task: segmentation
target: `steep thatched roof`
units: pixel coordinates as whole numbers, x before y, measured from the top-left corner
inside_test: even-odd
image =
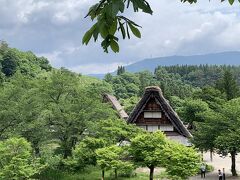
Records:
[[[191,133],[189,132],[180,119],[177,114],[172,108],[169,104],[168,102],[163,96],[162,92],[160,88],[156,86],[150,86],[152,87],[147,87],[145,90],[145,92],[142,98],[135,107],[128,119],[128,123],[135,123],[138,117],[145,107],[147,103],[150,98],[155,98],[156,101],[160,106],[163,111],[174,127],[179,133],[179,134],[184,136],[187,137],[192,137]]]
[[[116,98],[115,96],[108,94],[104,94],[103,96],[107,102],[111,103],[112,107],[118,112],[119,117],[126,120],[126,118],[127,120],[129,116],[128,115],[123,108],[119,102]]]

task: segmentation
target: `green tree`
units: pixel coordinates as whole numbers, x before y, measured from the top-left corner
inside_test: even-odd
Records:
[[[42,118],[43,112],[43,106],[42,99],[38,96],[39,92],[37,86],[37,81],[32,79],[27,76],[23,76],[21,73],[17,72],[9,81],[5,83],[1,90],[0,95],[0,126],[0,138],[4,139],[10,137],[14,135],[19,135],[23,137],[29,141],[32,145],[36,155],[40,155],[40,143],[47,139],[49,132],[46,121]]]
[[[133,169],[133,164],[130,163],[130,162],[123,160],[126,159],[126,154],[124,148],[119,146],[114,145],[112,146],[101,148],[96,150],[97,160],[97,164],[101,167],[102,171],[102,179],[104,179],[105,170],[109,170],[110,169],[114,170],[115,174],[115,179],[119,178],[118,177],[118,173],[116,173],[122,169],[127,169],[125,168]]]
[[[2,66],[2,70],[4,74],[8,77],[13,75],[16,72],[17,68],[17,63],[18,59],[14,51],[10,50],[8,50],[3,56]]]
[[[191,129],[195,129],[195,122],[203,122],[204,120],[204,119],[201,115],[201,113],[207,111],[209,108],[207,103],[199,99],[194,100],[192,99],[186,99],[185,102],[181,108],[177,109],[177,111],[182,119],[186,122],[189,123],[189,128]]]
[[[141,134],[131,140],[130,154],[133,156],[133,161],[142,166],[148,167],[150,170],[149,180],[153,180],[154,171],[155,167],[164,166],[164,149],[167,143],[165,135],[161,132],[148,133],[146,132],[145,134]]]
[[[0,54],[2,57],[9,48],[8,43],[5,41],[1,41],[0,39]]]
[[[39,75],[41,72],[50,71],[51,71],[52,68],[47,59],[43,57],[37,57],[36,55],[29,51],[25,52],[19,51],[20,50],[14,48],[10,48],[6,42],[2,41],[0,41],[0,66],[1,72],[3,72],[7,77],[11,77],[17,71],[18,71],[27,76],[35,77]]]
[[[144,71],[142,72],[137,73],[138,77],[139,76],[140,85],[139,86],[140,91],[139,89],[139,96],[142,96],[144,92],[146,87],[149,86],[153,85],[157,85],[157,83],[155,79],[154,78],[152,73],[148,71]]]
[[[150,175],[148,179],[153,180],[154,170],[155,167],[162,167],[166,168],[166,171],[171,178],[175,180],[176,179],[185,179],[190,176],[195,175],[198,171],[199,166],[200,162],[200,157],[196,150],[166,139],[165,135],[162,132],[158,131],[153,133],[148,133],[148,132],[140,134],[136,137],[131,140],[130,150],[130,154],[133,158],[134,162],[142,166],[147,166],[150,170]]]
[[[130,114],[140,99],[140,98],[136,96],[133,96],[127,99],[121,99],[121,101],[124,107],[125,111],[129,114]]]
[[[202,114],[206,122],[197,124],[197,130],[194,134],[193,143],[201,149],[206,150],[213,149],[224,156],[231,154],[232,163],[231,167],[232,175],[235,176],[237,175],[236,168],[236,155],[240,150],[239,142],[240,134],[240,120],[239,122],[240,116],[240,99],[238,98],[225,103],[221,109],[217,112],[212,111]]]
[[[97,122],[91,122],[89,126],[89,133],[94,137],[98,138],[102,138],[106,141],[108,145],[120,144],[127,140],[127,141],[134,137],[140,133],[144,133],[142,129],[137,127],[134,125],[128,124],[124,121],[122,119],[118,119],[114,118],[115,119],[100,120]]]
[[[200,155],[198,154],[196,150],[190,147],[187,147],[181,144],[174,142],[170,142],[164,149],[165,167],[167,172],[171,179],[176,180],[183,180],[187,179],[191,176],[195,175],[199,172],[199,168],[201,161]]]
[[[52,139],[51,130],[51,128],[49,128],[49,124],[46,118],[45,117],[45,113],[46,111],[44,110],[45,106],[42,102],[41,97],[37,95],[39,92],[37,86],[36,81],[31,82],[34,84],[32,88],[28,90],[26,94],[22,97],[22,106],[21,117],[20,122],[16,128],[16,133],[19,134],[24,137],[27,141],[31,143],[36,156],[40,157],[41,155],[40,148],[41,150],[41,145],[42,145],[48,140]]]
[[[107,147],[118,144],[120,146],[125,144],[128,139],[135,137],[138,133],[142,132],[142,129],[136,127],[136,126],[128,124],[124,121],[121,119],[108,119],[106,120],[101,120],[97,122],[92,122],[88,125],[88,129],[87,136],[85,136],[83,140],[76,145],[75,149],[73,149],[73,156],[67,159],[65,164],[73,170],[75,170],[82,169],[88,165],[93,165],[95,166],[97,164],[96,159],[96,151],[97,149]]]
[[[86,137],[78,144],[76,146],[73,150],[72,155],[72,157],[70,157],[64,161],[64,163],[70,170],[75,171],[84,169],[85,167],[89,165],[94,165],[94,167],[97,163],[96,151],[97,149],[105,147],[107,144],[107,143],[104,138]]]
[[[169,98],[172,96],[177,96],[181,98],[191,97],[194,90],[194,88],[190,85],[187,84],[183,82],[180,75],[176,73],[169,73],[166,69],[165,67],[159,67],[155,69],[155,77],[157,81],[157,83],[161,88],[165,97],[168,98]]]
[[[121,74],[125,73],[125,67],[123,66],[118,66],[117,73],[117,75],[121,75]]]
[[[218,81],[217,80],[216,87],[216,88],[220,90],[221,92],[226,94],[227,98],[227,100],[230,100],[234,98],[238,97],[239,93],[239,85],[238,87],[236,79],[233,75],[229,69],[228,69],[224,71],[224,74],[222,78]]]
[[[81,138],[88,127],[88,124],[92,121],[96,122],[102,119],[107,119],[114,116],[114,112],[111,107],[107,104],[102,102],[102,98],[99,94],[98,89],[94,88],[93,89],[91,85],[79,84],[81,77],[64,69],[52,71],[49,76],[45,81],[44,79],[39,82],[40,86],[39,90],[39,94],[42,99],[44,105],[45,103],[44,118],[48,121],[49,127],[54,137],[60,139],[60,149],[66,159],[71,154],[72,149]]]
[[[105,81],[109,83],[112,81],[113,77],[110,73],[107,73],[104,78]]]
[[[207,87],[203,87],[201,90],[194,92],[193,97],[195,99],[200,99],[205,102],[210,106],[208,107],[214,110],[218,110],[226,101],[226,97],[225,94],[224,94],[220,91],[219,90],[214,88],[215,87],[205,86]]]
[[[183,105],[185,102],[185,101],[177,96],[171,96],[169,100],[172,108],[175,110],[177,110],[183,107]]]
[[[138,77],[137,76],[137,75],[130,73],[126,72],[118,76],[115,76],[113,77],[111,82],[108,82],[112,85],[114,92],[115,96],[120,99],[121,98],[125,99],[130,97],[135,96],[138,94],[139,94],[139,86],[140,82]]]
[[[39,66],[42,67],[40,68],[45,70],[48,71],[52,70],[52,68],[50,64],[49,65],[49,60],[44,57],[39,57],[38,60]]]
[[[231,131],[217,137],[215,141],[216,147],[218,150],[222,155],[227,155],[229,152],[231,156],[231,163],[232,161],[231,170],[233,176],[237,176],[238,175],[236,169],[236,158],[238,151],[239,153],[240,147],[239,145],[240,141],[240,131],[238,128],[237,132],[233,132]]]
[[[0,69],[0,86],[2,86],[2,85],[5,80],[5,76],[1,71],[1,67]]]
[[[223,116],[224,117],[223,122],[219,123],[219,126],[221,123],[224,127],[224,128],[218,136],[215,141],[216,147],[219,151],[221,154],[225,155],[229,153],[231,155],[232,163],[231,169],[232,173],[233,176],[237,176],[236,167],[236,155],[240,150],[239,142],[240,136],[240,120],[239,122],[240,116],[240,100],[239,98],[231,100],[224,105],[222,110]]]
[[[16,74],[11,80],[11,81],[5,83],[4,86],[0,87],[1,91],[0,92],[0,139],[8,138],[9,134],[14,134],[17,127],[21,122],[22,118],[23,120],[22,114],[27,110],[25,109],[24,111],[24,105],[23,105],[25,100],[24,96],[30,88],[29,81],[27,81],[28,78],[24,77],[19,74]]]
[[[5,141],[1,141],[0,144],[0,179],[4,180],[7,179],[20,180],[27,179],[31,178],[34,175],[40,172],[44,166],[39,163],[39,159],[35,159],[32,155],[31,153],[32,149],[30,143],[28,143],[25,139],[21,138],[12,138]]]
[[[215,150],[215,142],[214,142],[217,137],[219,133],[224,127],[216,127],[216,122],[217,124],[219,119],[223,119],[223,116],[219,113],[215,111],[211,110],[200,113],[199,115],[203,117],[204,121],[205,122],[196,122],[196,131],[193,132],[193,137],[191,141],[201,152],[206,151],[210,151],[210,158],[212,161],[212,154]]]

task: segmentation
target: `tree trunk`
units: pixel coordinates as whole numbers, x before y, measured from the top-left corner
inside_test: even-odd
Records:
[[[36,157],[40,157],[40,148],[38,147],[36,147],[34,148],[35,154]]]
[[[117,173],[117,169],[115,169],[115,179],[119,178],[118,177]]]
[[[67,148],[64,149],[63,158],[66,159],[70,156],[71,156],[71,150],[70,150]]]
[[[38,140],[34,140],[33,142],[32,140],[32,143],[34,151],[36,157],[40,157],[40,152],[39,141]],[[27,140],[30,142],[31,142],[31,140]]]
[[[231,152],[231,156],[232,164],[231,168],[232,176],[237,176],[236,167],[236,151],[232,151],[234,152]]]
[[[105,173],[103,169],[102,172],[102,180],[104,180]]]
[[[213,152],[214,151],[210,150],[210,160],[212,163],[213,159]]]
[[[66,159],[70,156],[72,155],[72,147],[70,147],[67,141],[65,142],[63,142],[63,158]]]
[[[150,175],[149,179],[152,180],[153,180],[154,170],[154,166],[151,166],[149,167],[150,171]]]

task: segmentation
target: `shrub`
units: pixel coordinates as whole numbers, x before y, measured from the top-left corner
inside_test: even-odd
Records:
[[[63,157],[61,156],[63,155],[56,155],[54,154],[54,150],[48,147],[46,147],[41,150],[41,161],[44,165],[45,163],[47,167],[46,169],[57,169],[61,166]]]
[[[206,164],[206,172],[211,172],[215,169],[214,168],[212,165]]]

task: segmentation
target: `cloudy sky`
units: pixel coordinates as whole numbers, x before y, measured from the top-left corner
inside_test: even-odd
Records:
[[[93,73],[103,73],[115,70],[118,65],[125,65],[147,58],[174,55],[186,55],[201,54],[234,50],[240,50],[240,4],[232,6],[226,3],[220,3],[219,0],[212,0],[209,4],[208,0],[199,0],[200,2],[194,5],[183,4],[178,0],[149,0],[154,12],[153,16],[140,13],[133,13],[129,12],[128,16],[142,26],[142,39],[133,39],[120,42],[120,53],[116,54],[112,53],[108,54],[104,53],[99,43],[90,43],[87,47],[81,44],[84,32],[92,25],[91,20],[82,18],[87,12],[90,5],[99,0],[0,0],[0,39],[8,42],[11,47],[15,47],[25,51],[30,50],[40,56],[46,56],[54,67],[65,67],[77,72],[86,74]]]

